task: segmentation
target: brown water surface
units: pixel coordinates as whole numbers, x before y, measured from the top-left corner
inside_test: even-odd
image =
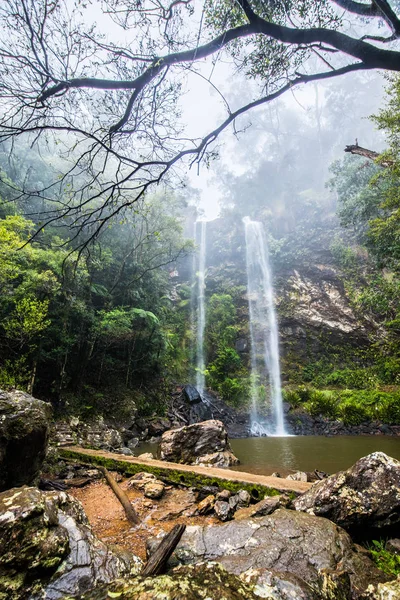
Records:
[[[240,459],[241,463],[232,469],[264,475],[270,475],[274,472],[278,472],[284,476],[296,470],[309,471],[316,469],[329,473],[333,473],[349,468],[361,457],[376,451],[382,451],[400,461],[400,437],[383,436],[335,436],[331,437],[319,436],[265,437],[258,437],[230,440],[234,454]],[[152,452],[157,455],[157,444],[141,444],[134,454],[138,455],[143,452]]]
[[[353,464],[361,457],[376,451],[381,451],[400,460],[400,438],[389,436],[336,436],[332,437],[318,436],[295,436],[291,437],[271,437],[236,439],[230,440],[234,454],[240,459],[241,463],[236,469],[259,474],[269,475],[276,470],[284,476],[294,470],[311,471],[318,469],[328,473],[332,473],[349,468]]]

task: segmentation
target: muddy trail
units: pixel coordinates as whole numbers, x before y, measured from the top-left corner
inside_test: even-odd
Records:
[[[133,526],[128,522],[122,506],[106,482],[102,479],[93,482],[82,488],[71,488],[68,492],[82,503],[83,507],[95,534],[107,544],[115,544],[132,552],[145,561],[146,557],[145,543],[147,538],[156,535],[162,531],[169,532],[175,524],[182,523],[192,525],[217,524],[221,522],[214,516],[195,516],[190,514],[197,508],[195,495],[192,491],[171,486],[166,487],[163,497],[157,500],[152,500],[145,497],[143,491],[129,485],[130,479],[121,480],[121,476],[116,472],[112,474],[128,497],[141,520],[139,526]]]

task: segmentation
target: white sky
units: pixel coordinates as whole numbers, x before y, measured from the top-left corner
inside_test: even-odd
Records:
[[[186,129],[187,137],[194,137],[203,136],[221,123],[227,114],[222,100],[210,84],[199,76],[189,74],[186,86],[186,92],[182,95],[180,105]],[[235,145],[239,143],[246,144],[246,132],[240,134],[238,139],[233,135],[232,126],[218,138],[218,146],[220,153],[220,159],[213,162],[209,170],[205,164],[200,165],[199,170],[195,164],[188,173],[190,185],[199,190],[201,196],[200,209],[204,211],[205,217],[210,220],[218,216],[221,193],[216,183],[219,168],[229,165],[236,174],[243,172],[243,165],[235,160]],[[251,95],[252,85],[232,73],[228,66],[219,62],[214,68],[210,59],[196,65],[204,77],[208,78],[212,73],[212,83],[224,92],[229,90],[231,83],[235,82],[236,86],[243,86],[243,98],[239,103],[244,104],[257,97]],[[297,87],[291,93],[287,93],[276,102],[283,103],[302,112],[310,106],[314,106],[315,96],[314,83]],[[106,34],[109,39],[117,39],[122,43],[121,38],[124,34],[120,28],[114,24],[98,10],[98,5],[88,5],[86,9],[86,19],[92,23],[94,19],[100,27]],[[264,106],[253,110],[247,114],[245,118],[248,123],[257,119],[257,115],[268,109]],[[320,99],[323,103],[323,89],[321,85]],[[263,137],[260,131],[260,146]],[[131,30],[126,36],[133,35]]]

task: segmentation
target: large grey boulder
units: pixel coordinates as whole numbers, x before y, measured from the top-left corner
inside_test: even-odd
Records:
[[[81,505],[78,501],[64,492],[42,492],[36,488],[23,486],[0,493],[0,598],[6,600],[58,600],[66,596],[83,592],[100,583],[106,583],[118,577],[136,574],[141,568],[141,560],[127,552],[112,551],[93,534]]]
[[[296,499],[293,504],[296,510],[328,518],[346,529],[351,530],[374,528],[382,529],[400,524],[400,462],[388,456],[382,452],[375,452],[357,461],[350,469],[331,476],[315,484],[305,493]]]
[[[228,467],[239,462],[237,458],[232,454],[228,439],[227,433],[222,422],[217,420],[210,420],[167,431],[162,435],[160,445],[160,452],[162,460],[166,460],[178,463],[211,465],[221,467]]]
[[[36,399],[24,392],[15,390],[8,392],[0,390],[0,491],[17,486],[33,484],[37,482],[42,464],[46,454],[49,431],[49,422],[51,415],[51,408],[49,404]]]
[[[356,599],[368,585],[386,581],[388,577],[375,567],[374,563],[362,549],[354,544],[348,534],[329,520],[286,509],[279,509],[270,515],[256,519],[234,521],[218,526],[191,526],[187,527],[174,553],[172,561],[188,564],[206,561],[215,561],[223,565],[229,572],[247,577],[252,569],[260,570],[257,577],[262,577],[267,570],[279,575],[280,580],[290,574],[298,579],[303,587],[308,585],[317,598],[324,598],[322,591],[329,588],[332,592],[332,599]]]

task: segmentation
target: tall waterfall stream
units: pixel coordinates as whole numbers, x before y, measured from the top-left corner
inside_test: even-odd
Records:
[[[205,282],[206,262],[206,221],[197,221],[195,225],[196,229],[195,236],[197,240],[197,225],[200,225],[200,240],[198,258],[198,267],[196,272],[197,278],[197,320],[196,343],[196,386],[200,394],[203,394],[205,386],[205,377],[204,373],[205,369],[204,346],[205,316],[205,292],[206,286]]]
[[[248,284],[248,296],[250,327],[251,353],[251,397],[252,403],[251,426],[253,435],[270,435],[283,436],[287,435],[284,422],[279,355],[278,326],[274,304],[271,269],[269,263],[269,254],[262,223],[252,220],[245,216],[246,257]],[[271,404],[270,417],[267,422],[262,422],[260,415],[260,387],[267,374],[269,381],[269,395]]]

